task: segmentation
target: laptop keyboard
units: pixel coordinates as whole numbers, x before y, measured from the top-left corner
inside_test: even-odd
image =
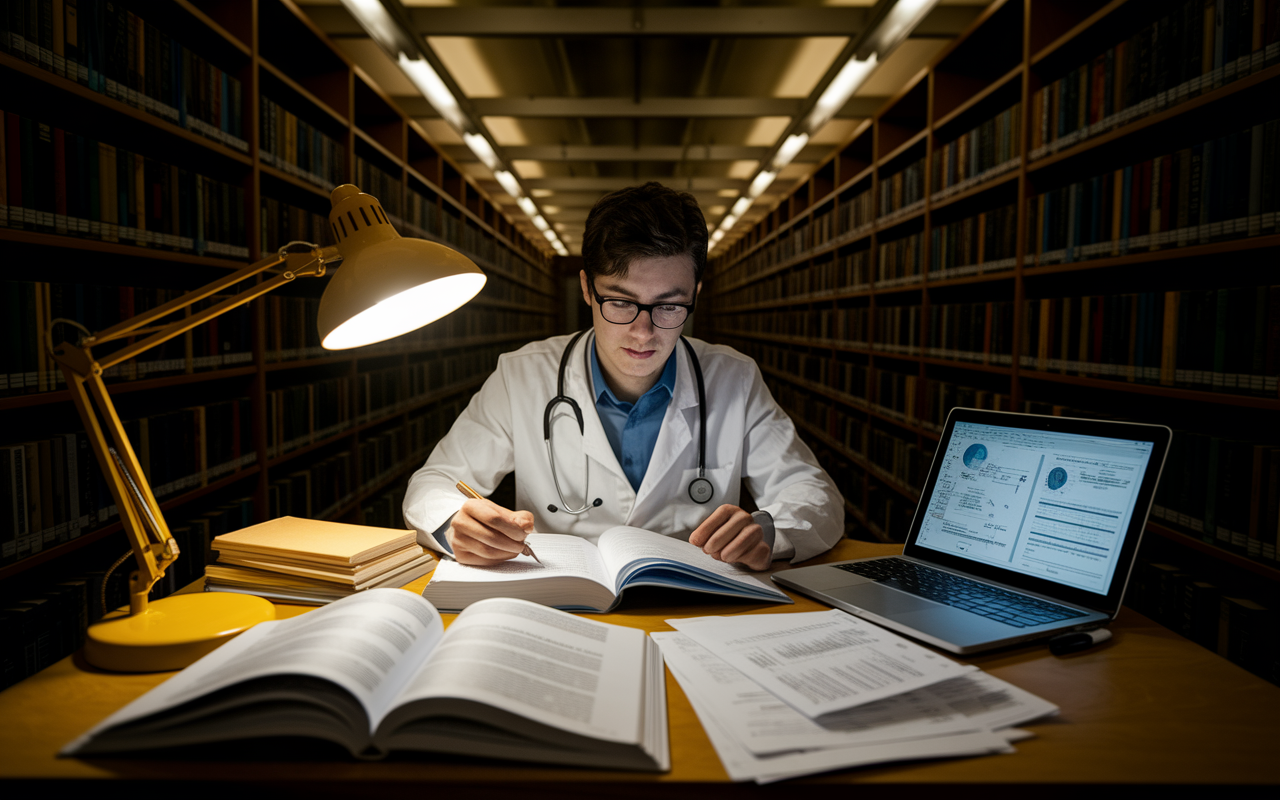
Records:
[[[1017,628],[1024,628],[1084,616],[1084,612],[1001,589],[950,573],[899,559],[879,559],[835,565],[840,569],[868,578],[887,586],[937,602],[972,612]]]

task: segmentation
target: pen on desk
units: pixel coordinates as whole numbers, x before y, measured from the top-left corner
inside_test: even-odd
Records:
[[[458,481],[456,487],[462,494],[469,498],[476,499],[484,499],[483,497],[463,481]],[[527,543],[523,543],[523,549],[522,554],[532,557],[540,564],[542,564],[541,560]]]

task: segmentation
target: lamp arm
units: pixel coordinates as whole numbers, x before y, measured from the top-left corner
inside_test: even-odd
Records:
[[[324,276],[327,264],[342,260],[338,249],[307,244],[309,250],[298,252],[281,251],[158,307],[124,321],[96,335],[83,336],[75,345],[66,341],[53,350],[52,356],[59,364],[97,460],[115,502],[138,567],[130,578],[130,614],[145,612],[149,590],[180,554],[103,381],[103,370],[130,359],[232,309],[245,304],[300,276]],[[93,357],[92,346],[134,334],[151,323],[182,310],[229,287],[285,263],[284,272],[211,307],[161,327],[145,339],[120,349],[99,361]]]

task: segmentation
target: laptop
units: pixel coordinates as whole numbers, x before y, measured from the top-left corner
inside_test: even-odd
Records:
[[[971,654],[1075,630],[1089,630],[1106,625],[1119,610],[1167,451],[1172,431],[1163,426],[955,408],[949,414],[914,516],[902,556],[863,559],[786,570],[771,577],[782,586],[953,653]]]

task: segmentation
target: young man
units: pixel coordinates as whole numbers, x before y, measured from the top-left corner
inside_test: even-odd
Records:
[[[754,361],[732,349],[680,337],[701,285],[709,238],[703,216],[692,196],[651,183],[602,197],[589,214],[583,245],[582,297],[592,307],[592,330],[534,343],[500,357],[497,368],[409,484],[404,506],[405,521],[419,531],[419,542],[471,564],[495,564],[522,553],[524,536],[533,531],[575,534],[594,540],[610,527],[626,525],[687,539],[715,558],[761,570],[776,558],[808,559],[828,550],[843,535],[843,499],[769,392]],[[486,496],[514,469],[516,476],[516,510],[504,509],[487,500],[465,499],[455,486],[461,480]],[[743,481],[760,510],[751,515],[739,506]]]

